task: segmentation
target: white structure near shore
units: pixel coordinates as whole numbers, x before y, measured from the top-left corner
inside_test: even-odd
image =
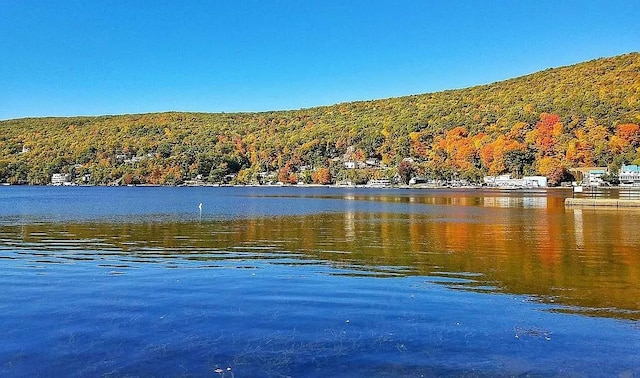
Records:
[[[71,185],[71,175],[69,174],[56,173],[52,175],[51,180],[51,184],[55,186],[70,185]]]
[[[387,188],[392,186],[392,184],[391,180],[387,179],[372,179],[367,182],[366,187],[375,188]]]
[[[511,178],[511,174],[504,174],[506,175],[492,176],[485,176],[483,181],[485,185],[490,187],[507,188],[543,188],[548,186],[547,178],[543,176],[526,176],[520,179]]]
[[[623,165],[619,172],[619,176],[620,186],[627,186],[640,187],[640,166],[636,165]]]
[[[588,173],[583,181],[584,186],[596,187],[605,186],[605,181],[601,178],[608,173],[608,168],[595,168],[597,169],[592,169],[588,171]]]

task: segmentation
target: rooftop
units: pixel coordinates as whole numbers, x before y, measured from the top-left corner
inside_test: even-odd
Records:
[[[636,173],[640,173],[640,166],[636,165],[623,165],[620,171],[622,173],[628,173],[632,172]]]

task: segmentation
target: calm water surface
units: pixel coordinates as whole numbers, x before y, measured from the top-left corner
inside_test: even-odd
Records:
[[[518,192],[446,190],[383,190],[316,188],[116,188],[0,187],[0,377],[188,376],[233,377],[286,376],[616,376],[640,376],[640,210],[564,209],[564,191]]]

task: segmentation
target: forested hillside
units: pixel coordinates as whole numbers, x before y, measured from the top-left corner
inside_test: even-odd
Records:
[[[0,122],[0,182],[48,184],[53,173],[69,173],[76,180],[94,184],[177,184],[199,177],[210,182],[254,183],[266,180],[270,171],[280,181],[293,183],[299,181],[325,183],[346,180],[360,182],[372,178],[418,175],[443,179],[454,177],[476,180],[486,174],[511,173],[515,175],[536,174],[548,176],[553,184],[565,179],[569,168],[591,166],[609,166],[614,170],[624,163],[640,164],[640,53],[634,53],[545,71],[501,82],[465,89],[379,100],[348,103],[302,110],[228,114],[175,113],[59,118],[28,118]],[[352,162],[363,169],[346,169],[344,162]]]

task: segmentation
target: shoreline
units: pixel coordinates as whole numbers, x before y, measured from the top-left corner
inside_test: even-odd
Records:
[[[187,188],[293,188],[298,188],[302,189],[311,188],[361,189],[375,189],[430,190],[493,190],[507,192],[540,191],[553,190],[569,190],[572,188],[562,187],[499,187],[475,185],[454,186],[448,185],[387,185],[383,186],[379,185],[349,185],[331,184],[327,185],[317,184],[296,184],[274,185],[242,184],[209,184],[187,185],[183,184],[175,185],[149,184],[111,185],[53,185],[49,184],[45,185],[13,184],[0,183],[1,187],[62,187],[66,188],[81,187],[118,187],[123,188],[127,187],[140,188],[150,187]]]

